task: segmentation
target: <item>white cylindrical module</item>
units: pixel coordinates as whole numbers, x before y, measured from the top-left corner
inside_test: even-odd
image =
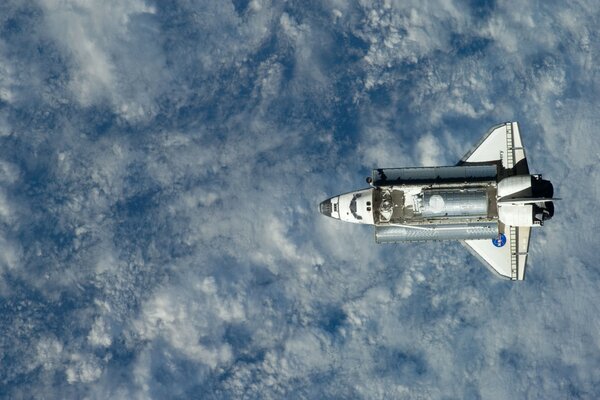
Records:
[[[422,194],[421,209],[421,215],[426,218],[447,217],[483,217],[487,216],[488,210],[488,193],[486,189],[450,189],[446,190],[424,190]]]

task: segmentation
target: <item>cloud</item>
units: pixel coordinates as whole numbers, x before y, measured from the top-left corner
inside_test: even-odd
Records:
[[[61,48],[69,58],[68,64],[71,70],[68,84],[71,94],[81,105],[86,106],[109,101],[118,113],[127,119],[145,119],[155,114],[159,96],[170,78],[165,72],[165,57],[156,38],[157,26],[152,16],[156,12],[154,8],[146,5],[143,1],[102,3],[101,5],[88,2],[64,2],[50,0],[41,2],[44,12],[45,28],[48,34]]]
[[[420,137],[417,146],[417,150],[420,154],[420,161],[421,165],[426,166],[430,166],[441,165],[440,160],[440,156],[441,150],[438,144],[438,140],[430,134]]]
[[[102,369],[97,360],[93,357],[88,357],[77,354],[71,355],[71,361],[70,366],[66,368],[67,383],[72,384],[80,382],[85,383],[95,382],[102,374]]]
[[[377,2],[274,3],[266,1],[146,3],[128,2],[42,1],[29,7],[9,2],[3,5],[0,74],[0,249],[3,363],[0,396],[11,397],[191,398],[200,394],[208,398],[412,398],[596,397],[597,259],[594,242],[599,152],[593,134],[598,123],[595,72],[597,18],[591,3],[550,4],[539,7],[488,2],[478,7],[453,0],[433,3]],[[527,280],[520,286],[497,280],[456,243],[428,243],[375,246],[370,227],[345,225],[318,215],[317,204],[328,196],[362,187],[372,167],[453,164],[496,122],[518,119],[532,170],[552,180],[560,198],[555,218],[533,235]]]

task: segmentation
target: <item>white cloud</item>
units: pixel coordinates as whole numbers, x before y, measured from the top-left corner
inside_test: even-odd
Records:
[[[169,76],[164,74],[164,57],[157,42],[151,36],[146,36],[145,27],[133,19],[153,14],[155,10],[141,1],[96,3],[88,1],[68,1],[44,0],[40,2],[44,9],[46,27],[50,36],[58,43],[71,59],[72,72],[69,85],[72,94],[81,105],[87,106],[109,100],[120,114],[129,119],[144,119],[154,114],[156,99]]]
[[[214,282],[211,278],[207,278],[194,286],[195,292],[182,292],[188,296],[182,296],[181,290],[164,290],[159,292],[145,304],[141,320],[135,323],[136,330],[141,337],[147,340],[163,339],[176,350],[186,357],[203,364],[213,369],[229,361],[231,357],[231,350],[227,344],[203,345],[202,338],[211,336],[222,327],[223,322],[243,320],[244,316],[243,306],[233,299],[221,299],[216,290]]]
[[[284,5],[255,0],[245,5],[196,1],[153,8],[143,2],[42,1],[42,25],[31,36],[59,46],[61,53],[33,58],[25,74],[12,59],[0,65],[0,98],[5,104],[0,121],[3,159],[0,163],[0,243],[3,304],[7,304],[0,343],[15,364],[0,371],[8,396],[28,397],[26,391],[56,396],[130,398],[193,397],[198,391],[219,397],[304,398],[444,398],[572,396],[571,385],[592,396],[596,393],[597,330],[596,203],[600,193],[596,169],[600,156],[594,135],[597,119],[595,15],[588,4],[538,6],[497,4],[483,17],[451,0],[432,3],[330,1],[317,10],[298,3]],[[514,118],[520,120],[531,168],[551,179],[568,205],[557,203],[557,216],[533,236],[527,281],[518,286],[494,278],[456,243],[433,243],[375,246],[370,227],[342,224],[317,214],[316,205],[326,197],[365,185],[361,173],[369,168],[454,163],[491,124]],[[55,87],[34,74],[33,83],[49,93],[65,84],[75,101],[57,108],[56,99],[22,91],[24,79],[64,55],[66,74],[55,76]],[[107,102],[118,116],[107,134],[93,136],[92,108]]]
[[[18,167],[12,163],[4,160],[0,160],[0,183],[8,184],[14,183],[18,179],[20,172]]]
[[[23,255],[22,250],[19,244],[9,238],[0,236],[0,274],[9,271],[21,270],[22,262],[23,264]]]
[[[40,339],[36,347],[36,355],[35,359],[36,363],[36,368],[39,364],[44,370],[53,370],[60,367],[62,365],[63,355],[62,356],[63,348],[63,344],[54,337],[45,337]]]
[[[368,52],[364,58],[367,68],[368,75],[366,89],[370,89],[375,86],[385,82],[383,71],[398,63],[414,63],[436,51],[442,51],[449,46],[448,28],[460,32],[466,29],[471,23],[467,13],[459,11],[452,2],[440,1],[436,3],[402,2],[395,1],[385,3],[384,5],[361,2],[362,11],[366,14],[365,26],[360,33],[370,44]]]
[[[389,168],[402,165],[411,165],[413,159],[407,155],[405,147],[402,141],[398,139],[399,134],[390,130],[385,127],[375,126],[365,126],[364,138],[357,150],[361,157],[362,164],[368,167],[375,168]]]
[[[282,371],[287,377],[300,376],[304,376],[308,373],[316,373],[330,366],[331,361],[326,351],[328,346],[324,340],[313,333],[300,330],[285,342],[285,349],[281,361],[286,371]]]
[[[439,138],[434,137],[433,135],[429,133],[421,137],[417,142],[416,149],[419,155],[420,165],[425,166],[432,166],[441,165],[440,161],[441,149],[439,145]]]
[[[66,376],[68,384],[85,383],[90,383],[99,379],[102,374],[103,369],[101,363],[92,355],[72,354],[70,357],[70,361],[69,365],[66,369]]]
[[[14,68],[7,60],[5,45],[4,41],[0,39],[0,102],[11,103],[14,99],[14,94],[12,88],[15,83],[14,72]],[[1,129],[0,131],[0,136],[4,135]]]
[[[109,329],[106,322],[101,316],[95,320],[93,325],[89,333],[87,338],[90,344],[93,346],[107,347],[111,345],[112,341]]]

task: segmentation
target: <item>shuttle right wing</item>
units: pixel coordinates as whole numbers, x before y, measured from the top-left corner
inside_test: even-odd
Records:
[[[501,234],[498,239],[468,240],[461,241],[472,253],[494,271],[503,277],[513,280],[523,280],[525,275],[525,269],[527,258],[531,229],[530,227],[522,227],[506,226],[505,230],[505,234]]]

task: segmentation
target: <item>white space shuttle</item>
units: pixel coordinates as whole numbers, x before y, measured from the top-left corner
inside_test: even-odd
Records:
[[[371,177],[367,178],[369,188],[335,196],[320,203],[319,211],[326,216],[348,222],[375,225],[375,239],[377,243],[436,240],[459,240],[490,269],[503,277],[513,280],[524,280],[530,236],[532,227],[540,227],[554,215],[553,185],[539,175],[530,175],[526,157],[517,122],[509,122],[492,127],[475,146],[454,166],[373,169]]]

